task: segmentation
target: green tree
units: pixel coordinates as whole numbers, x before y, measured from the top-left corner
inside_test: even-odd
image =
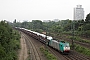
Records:
[[[87,13],[86,20],[85,18],[86,23],[90,23],[90,12],[88,15]]]
[[[16,43],[19,43],[19,38],[18,40],[19,36],[16,32],[15,34],[15,31],[10,27],[12,26],[8,26],[10,25],[4,21],[1,21],[0,24],[0,60],[17,60],[16,50],[18,49],[18,45],[20,45]],[[17,35],[18,35],[18,36],[17,37]]]
[[[32,20],[33,29],[42,29],[43,26],[42,21],[38,20]]]
[[[83,25],[83,30],[85,31],[90,30],[90,24],[87,24]]]

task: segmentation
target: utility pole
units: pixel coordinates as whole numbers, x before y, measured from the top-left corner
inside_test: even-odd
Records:
[[[47,48],[47,42],[48,44],[47,35],[47,26],[46,29],[46,39],[45,37],[46,41],[45,45],[46,43],[46,50]]]
[[[72,42],[72,49],[74,49],[74,38],[75,34],[74,36],[75,26],[75,20],[73,20],[72,23],[72,33],[73,37]]]

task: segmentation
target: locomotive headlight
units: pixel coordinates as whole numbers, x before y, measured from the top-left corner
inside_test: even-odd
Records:
[[[70,50],[70,47],[64,47],[64,50]]]
[[[69,47],[64,47],[67,48]]]

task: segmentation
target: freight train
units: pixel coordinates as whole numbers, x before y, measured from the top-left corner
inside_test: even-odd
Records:
[[[14,28],[17,29],[27,34],[37,40],[45,44],[46,44],[51,47],[59,51],[60,52],[65,53],[69,53],[70,51],[70,46],[68,42],[62,41],[58,41],[54,39],[52,38],[54,37],[48,36],[47,36],[43,34],[33,31],[23,28],[17,27]]]

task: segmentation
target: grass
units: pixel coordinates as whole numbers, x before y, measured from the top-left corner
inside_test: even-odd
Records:
[[[43,47],[40,48],[40,49],[44,54],[47,58],[49,60],[57,60],[55,56],[51,54],[48,50]]]
[[[90,49],[79,45],[74,44],[74,49],[78,52],[87,56],[90,56]]]

